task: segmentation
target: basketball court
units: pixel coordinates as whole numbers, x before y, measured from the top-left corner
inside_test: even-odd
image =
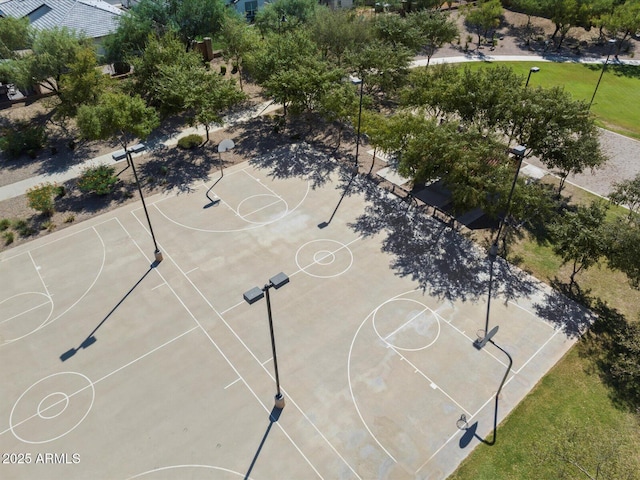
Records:
[[[0,478],[143,479],[307,479],[446,478],[474,446],[493,432],[495,395],[508,366],[508,358],[492,344],[479,351],[472,344],[485,321],[486,294],[436,295],[418,282],[419,272],[398,271],[394,254],[388,253],[390,227],[366,234],[353,226],[371,213],[371,201],[385,202],[393,210],[411,208],[383,191],[354,189],[343,196],[345,184],[336,170],[322,185],[300,176],[277,174],[251,161],[214,174],[208,183],[195,184],[190,192],[147,197],[150,216],[164,261],[154,265],[153,245],[141,204],[135,203],[0,254],[0,429]],[[529,279],[531,286],[526,295],[492,299],[490,321],[501,328],[493,340],[514,358],[499,400],[499,419],[503,419],[571,345],[575,337],[540,312],[555,311],[588,319],[588,314]],[[280,382],[287,406],[274,410],[276,388],[266,301],[247,305],[242,294],[255,286],[262,287],[280,271],[289,276],[290,283],[270,293]],[[441,227],[432,219],[422,219],[434,231]],[[486,284],[485,273],[473,281]],[[486,269],[478,253],[478,270]]]

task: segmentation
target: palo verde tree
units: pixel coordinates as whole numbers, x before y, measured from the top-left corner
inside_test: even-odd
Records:
[[[83,138],[93,140],[116,139],[125,150],[135,139],[144,140],[159,124],[159,117],[155,110],[147,106],[141,97],[118,92],[105,92],[95,105],[83,105],[78,109],[77,118],[77,124]]]
[[[16,51],[28,48],[30,48],[34,33],[30,26],[29,18],[25,17],[18,19],[11,17],[0,17],[0,59],[9,59],[16,58]]]
[[[10,75],[10,79],[20,87],[29,89],[38,84],[49,91],[58,94],[61,76],[68,71],[71,64],[76,61],[78,53],[85,48],[92,48],[88,40],[80,34],[66,28],[67,27],[38,30],[35,34],[30,53],[20,56],[8,61],[4,71]]]
[[[609,194],[609,199],[616,204],[626,206],[629,210],[628,220],[630,221],[640,213],[640,174],[637,174],[634,178],[622,181],[614,184],[614,190]]]

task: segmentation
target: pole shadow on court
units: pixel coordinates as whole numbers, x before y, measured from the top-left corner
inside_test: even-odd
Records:
[[[85,349],[87,348],[97,341],[95,334],[98,330],[110,317],[147,276],[157,265],[159,262],[155,261],[149,268],[129,290],[117,303],[100,322],[93,330],[80,344],[77,348],[72,348],[65,352],[59,357],[62,362],[64,362],[75,355],[80,349]]]
[[[250,479],[251,473],[257,461],[263,447],[266,441],[272,427],[275,422],[277,422],[282,412],[282,408],[279,408],[274,406],[269,416],[269,423],[261,441],[244,478],[246,480]]]
[[[354,180],[357,176],[357,172],[352,175],[343,192],[328,221],[324,221],[317,225],[319,229],[325,228],[330,224],[333,219],[343,200],[349,191],[352,184]]]

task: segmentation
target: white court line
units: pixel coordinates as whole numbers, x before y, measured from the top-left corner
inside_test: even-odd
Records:
[[[159,271],[155,269],[159,276],[166,282],[168,287],[190,316],[231,368],[241,380],[257,401],[263,408],[265,412],[270,413],[268,407],[263,403],[255,392],[226,355],[194,315]],[[278,426],[294,447],[300,454],[319,477],[323,478],[322,476],[282,426],[278,422]],[[216,314],[220,315],[195,285],[168,253],[164,248],[163,251],[166,256],[173,263]],[[223,318],[219,316],[223,322],[242,344],[253,357],[257,360],[255,356]],[[134,215],[143,229],[145,225]],[[144,251],[136,244],[144,256]],[[287,396],[291,401],[291,396]],[[350,469],[349,464],[345,462]]]
[[[156,286],[151,289],[153,291],[167,284],[165,283],[167,282],[164,282]]]
[[[463,331],[458,328],[450,322],[448,321],[441,315],[438,312],[434,311],[435,314],[453,329],[464,337],[472,343],[476,340],[469,336]],[[508,365],[505,363],[492,353],[486,349],[482,349],[482,353],[483,352],[493,358],[499,363],[506,367]]]
[[[434,313],[430,308],[425,306],[425,308],[423,309],[406,322],[395,330],[389,334],[385,337],[384,338],[385,342],[387,340],[401,330],[407,325],[414,321],[420,315],[428,310],[433,312]]]
[[[89,228],[91,228],[97,236],[102,246],[102,259],[100,267],[95,277],[92,282],[81,296],[71,305],[68,308],[52,319],[46,322],[46,324],[40,327],[42,328],[51,324],[64,315],[76,306],[79,302],[83,300],[88,293],[92,290],[95,284],[96,284],[102,273],[106,262],[106,247],[104,242],[102,238],[94,226]],[[100,225],[107,222],[102,222],[98,225]],[[53,299],[51,299],[51,303],[53,304]]]
[[[185,277],[195,290],[221,320],[238,341],[254,359],[258,364],[262,364],[251,350],[235,331],[209,301],[188,276],[184,275],[184,272],[167,251],[163,250],[167,257]],[[286,396],[289,403],[293,404],[299,412],[334,452],[352,472],[357,478],[362,479],[353,468],[329,441],[326,437],[295,401],[292,396],[287,393],[285,389],[282,389]],[[262,402],[236,368],[226,356],[204,328],[202,327],[197,319],[193,317],[205,334],[245,385],[266,412],[270,413],[270,411]],[[278,423],[278,426],[291,443],[314,471],[321,479],[323,477],[280,423]],[[262,365],[261,365],[266,374],[273,379],[271,373]]]
[[[262,365],[263,365],[263,366],[272,361],[273,357],[271,357],[269,358],[260,364]]]
[[[30,258],[36,272],[45,290],[46,295],[51,299],[51,295],[43,278],[41,274],[40,273],[40,268],[37,266],[33,257],[30,250],[27,252],[29,257]]]
[[[551,323],[540,318],[533,312],[530,310],[514,302],[515,301],[508,300],[508,303],[512,304],[518,308],[519,308],[528,313],[535,319],[554,330],[555,330],[555,328]]]
[[[1,324],[19,317],[41,307],[45,305],[49,305],[52,301],[47,301],[31,308],[6,319],[0,321],[0,325]]]
[[[245,214],[241,214],[237,212],[238,216],[244,220],[244,217],[246,217],[254,214],[263,210],[279,203],[287,203],[282,198],[278,196],[278,200],[252,211]]]
[[[459,436],[460,429],[456,429],[455,433],[450,436],[441,447],[438,448],[420,467],[416,470],[415,475],[430,462],[437,454],[455,438]],[[472,415],[467,419],[470,420],[477,416],[490,402],[495,401],[495,395],[493,395]],[[511,377],[504,383],[503,388],[507,386],[515,376],[515,372],[512,370],[509,371],[513,373]]]
[[[193,268],[190,270],[186,272],[185,271],[185,275],[187,275],[199,269],[199,267],[194,267],[196,268]]]
[[[330,256],[334,255],[338,252],[344,249],[348,249],[348,247],[359,240],[363,238],[363,235],[357,237],[349,242],[345,244],[343,244],[338,248],[336,250],[330,251],[325,255],[317,259],[315,259],[310,263],[302,267],[290,275],[291,276],[301,272],[305,272],[307,268],[308,268],[314,265],[321,265],[319,262]],[[330,241],[337,243],[342,243],[335,240]],[[323,239],[328,240],[330,239]],[[320,239],[318,240],[324,240]]]
[[[66,394],[68,398],[72,397],[80,393],[107,378],[153,353],[198,328],[194,326],[192,328],[157,347],[111,372],[105,375],[99,379],[84,387],[70,394]],[[34,418],[40,415],[36,412],[35,414],[11,426],[11,427],[0,432],[0,436],[8,432],[13,428],[17,427]],[[61,399],[49,406],[41,410],[40,413],[45,412],[50,409],[65,401],[65,399]]]
[[[390,348],[415,370],[415,373],[418,373],[426,379],[432,385],[436,385],[437,389],[456,405],[464,411],[468,415],[472,415],[464,407],[451,396],[448,394],[440,387],[427,375],[414,364],[403,355],[392,345],[388,346]]]
[[[531,360],[538,355],[538,354],[550,341],[554,339],[554,337],[558,334],[558,330],[555,330],[551,337],[546,341],[545,341],[543,345],[539,347],[529,359],[515,372],[516,374],[520,372]]]
[[[226,390],[227,389],[236,383],[242,380],[240,379],[242,378],[238,378],[223,388]]]
[[[117,219],[118,218],[109,218],[109,219],[101,221],[92,226],[88,226],[79,230],[73,232],[46,242],[28,249],[27,251],[20,252],[15,255],[4,257],[0,261],[4,261],[19,257],[19,256],[28,254],[29,252],[37,250],[58,242],[62,241],[91,229],[95,229],[95,227]],[[8,250],[10,251],[0,253],[0,257],[5,253],[11,252],[13,250]],[[27,245],[31,247],[31,244],[25,244]],[[16,247],[18,250],[21,246]]]

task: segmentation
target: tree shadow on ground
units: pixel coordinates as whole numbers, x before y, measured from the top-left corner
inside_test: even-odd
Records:
[[[364,193],[368,204],[363,215],[350,225],[356,232],[368,237],[382,233],[386,234],[382,244],[382,250],[392,255],[391,267],[399,276],[406,276],[417,282],[422,290],[439,298],[450,300],[475,300],[488,293],[489,258],[469,238],[456,229],[453,222],[447,223],[427,215],[422,209],[380,188],[365,177],[360,177],[355,187]],[[527,274],[503,261],[498,261],[494,267],[494,294],[505,300],[531,295],[538,286]]]
[[[574,289],[555,278],[551,283],[553,290],[546,294],[543,302],[534,304],[534,309],[537,315],[553,324],[555,328],[560,329],[563,333],[571,338],[577,338],[583,335],[593,323],[597,317],[593,312],[588,309],[591,301],[588,291],[582,291],[579,287]]]
[[[344,164],[338,161],[327,152],[312,146],[305,142],[285,145],[275,148],[268,153],[252,159],[248,162],[255,167],[269,170],[272,177],[282,179],[295,177],[308,179],[314,189],[325,185],[330,179],[333,172],[338,172],[340,176],[340,183],[349,182],[349,173]]]
[[[184,150],[177,147],[171,148],[166,147],[162,148],[158,147],[149,154],[153,157],[138,167],[140,180],[143,185],[159,186],[165,191],[172,191],[180,193],[186,193],[194,190],[192,184],[199,180],[205,182],[209,180],[209,175],[213,169],[218,168],[220,164],[218,155],[214,151],[214,145],[208,145],[191,150]]]
[[[99,195],[81,192],[76,186],[77,180],[74,179],[64,183],[66,194],[60,197],[55,199],[56,210],[64,212],[85,212],[94,214],[112,207],[115,204],[123,203],[131,198],[135,193],[135,186],[124,182],[118,182],[110,194],[104,195]]]
[[[580,346],[580,354],[591,359],[590,364],[597,372],[604,384],[610,388],[609,395],[612,401],[620,408],[640,414],[640,323],[628,321],[624,315],[597,297],[591,301],[590,306],[597,317],[587,335],[584,336]]]
[[[640,67],[632,65],[627,65],[618,63],[614,60],[610,60],[607,66],[607,72],[619,77],[640,78]],[[592,71],[600,72],[603,68],[603,64],[584,64],[583,66],[588,69]]]

